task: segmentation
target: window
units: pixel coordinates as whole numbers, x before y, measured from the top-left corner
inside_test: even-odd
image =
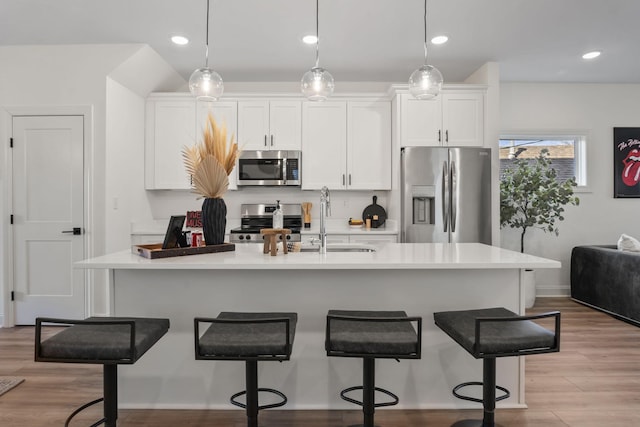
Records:
[[[525,159],[533,159],[539,156],[540,152],[546,148],[549,152],[549,157],[552,162],[551,166],[556,170],[558,178],[561,182],[574,177],[579,188],[587,186],[586,173],[586,152],[585,145],[586,137],[582,135],[502,135],[499,142],[500,175],[512,165],[512,160],[516,158]]]

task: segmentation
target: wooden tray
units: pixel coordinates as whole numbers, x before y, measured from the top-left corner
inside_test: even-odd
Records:
[[[235,251],[235,244],[231,243],[224,243],[217,245],[194,247],[162,249],[162,243],[153,244],[133,245],[132,248],[132,253],[139,255],[145,258],[152,259],[172,257],[211,253]]]

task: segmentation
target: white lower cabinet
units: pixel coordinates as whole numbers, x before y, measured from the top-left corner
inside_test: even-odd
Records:
[[[327,237],[327,243],[330,244],[340,244],[349,243],[350,241],[350,236],[348,235],[334,234],[328,234]]]
[[[350,238],[350,243],[355,243],[370,244],[375,245],[381,243],[397,243],[397,235],[350,235],[349,240]]]
[[[360,234],[357,235],[353,234],[327,234],[327,244],[338,244],[355,243],[376,245],[382,243],[397,243],[398,239],[396,234],[366,234],[368,235]],[[306,234],[300,237],[303,244],[308,242],[312,239],[318,239],[318,234]]]

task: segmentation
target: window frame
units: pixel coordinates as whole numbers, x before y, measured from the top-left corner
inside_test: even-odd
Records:
[[[560,139],[564,140],[573,139],[574,143],[575,178],[578,185],[574,188],[576,193],[580,193],[591,192],[588,186],[587,161],[587,141],[589,138],[589,133],[586,131],[511,131],[499,133],[498,150],[501,150],[500,143],[501,140],[525,140],[529,139],[550,140],[556,140]]]

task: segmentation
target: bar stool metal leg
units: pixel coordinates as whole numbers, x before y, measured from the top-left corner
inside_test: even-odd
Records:
[[[258,405],[258,396],[257,361],[246,361],[246,404],[247,426],[250,427],[258,427],[258,414],[259,410]]]
[[[104,410],[103,408],[105,423],[105,427],[116,427],[118,414],[118,392],[117,369],[117,365],[113,365],[105,364],[103,367],[103,379],[104,401]]]
[[[363,402],[364,424],[365,427],[374,427],[375,397],[375,358],[365,358],[363,360]]]

